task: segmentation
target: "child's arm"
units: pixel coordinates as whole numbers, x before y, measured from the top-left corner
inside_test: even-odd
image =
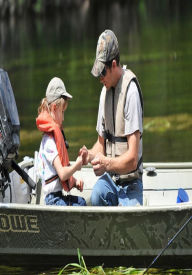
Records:
[[[74,164],[70,166],[67,166],[63,167],[60,160],[59,155],[57,155],[54,160],[53,162],[54,168],[55,168],[60,179],[62,181],[68,180],[76,171],[81,169],[82,165],[82,156],[78,156]]]

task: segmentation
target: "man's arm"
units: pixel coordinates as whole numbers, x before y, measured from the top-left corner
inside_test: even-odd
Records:
[[[88,162],[91,162],[99,152],[100,153],[103,155],[105,155],[104,139],[104,138],[98,135],[98,138],[96,142],[92,148],[93,149],[88,150]]]
[[[93,166],[94,171],[96,175],[102,175],[105,171],[110,172],[114,172],[118,174],[126,174],[136,169],[137,167],[138,159],[138,155],[140,138],[140,134],[139,130],[128,136],[127,137],[128,149],[125,153],[120,156],[113,158],[106,157],[102,154],[100,153],[99,152],[91,162]]]

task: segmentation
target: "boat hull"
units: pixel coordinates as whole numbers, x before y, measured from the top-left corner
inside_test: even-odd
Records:
[[[14,204],[0,204],[0,256],[3,264],[20,265],[45,265],[47,266],[64,265],[71,262],[77,262],[77,248],[80,249],[81,254],[90,265],[118,266],[121,265],[125,266],[146,267],[155,256],[165,247],[168,242],[189,218],[192,214],[192,203],[183,203],[175,206],[150,207],[148,206],[128,207],[71,207],[45,206]],[[191,259],[192,255],[192,221],[188,224],[169,247],[157,261],[156,266],[179,267],[192,267],[192,263]]]

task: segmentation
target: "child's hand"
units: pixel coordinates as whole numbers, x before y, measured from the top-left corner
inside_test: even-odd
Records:
[[[75,163],[76,170],[81,170],[83,164],[82,157],[83,156],[78,156]]]
[[[76,182],[76,187],[81,193],[83,190],[84,183],[82,179],[77,179]]]
[[[83,156],[82,157],[83,163],[83,165],[87,165],[88,164],[88,160],[89,156],[88,150],[85,145],[79,150],[79,155]]]
[[[74,187],[76,187],[76,179],[72,176],[71,176],[68,181],[69,187],[69,191]]]

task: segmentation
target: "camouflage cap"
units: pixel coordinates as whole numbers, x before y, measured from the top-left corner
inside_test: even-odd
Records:
[[[50,103],[63,96],[65,96],[70,99],[72,98],[72,94],[71,96],[66,90],[65,86],[63,82],[60,78],[56,77],[52,78],[47,87],[46,93],[46,97],[49,104]]]
[[[100,75],[104,68],[106,62],[113,60],[117,55],[119,52],[118,42],[116,37],[112,30],[105,30],[100,36],[98,40],[96,52],[96,58],[92,69],[91,72],[93,75],[93,76],[97,77]]]

